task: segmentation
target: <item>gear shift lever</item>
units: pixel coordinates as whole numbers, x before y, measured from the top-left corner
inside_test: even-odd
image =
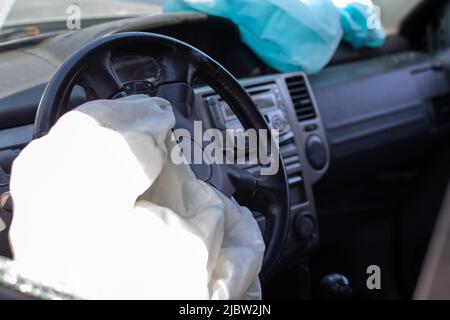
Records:
[[[341,300],[350,299],[352,294],[352,287],[348,279],[344,275],[340,274],[330,274],[323,277],[320,284],[320,294],[322,299],[335,300]]]

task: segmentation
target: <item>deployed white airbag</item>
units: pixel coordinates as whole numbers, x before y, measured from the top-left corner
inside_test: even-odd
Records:
[[[15,256],[15,264],[21,274],[35,281],[64,290],[81,298],[94,299],[226,299],[261,298],[261,291],[258,278],[264,251],[264,243],[259,229],[249,210],[239,206],[205,183],[197,180],[188,164],[176,165],[170,159],[170,149],[178,146],[169,138],[175,121],[170,104],[164,99],[135,96],[117,100],[100,100],[87,103],[63,115],[47,135],[30,143],[14,162],[11,181],[11,193],[14,200],[14,218],[11,229],[11,240]]]

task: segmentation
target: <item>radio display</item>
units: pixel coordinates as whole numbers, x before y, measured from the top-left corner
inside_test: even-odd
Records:
[[[262,111],[263,110],[270,108],[276,107],[276,102],[275,97],[273,93],[266,93],[268,94],[253,96],[252,98],[257,107]],[[235,114],[231,109],[226,102],[222,100],[220,103],[222,108],[224,111],[225,116],[227,119],[235,117]]]

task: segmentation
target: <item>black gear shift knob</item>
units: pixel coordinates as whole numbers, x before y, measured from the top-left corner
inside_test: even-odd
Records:
[[[320,284],[320,289],[321,297],[324,299],[338,300],[349,299],[351,298],[352,291],[352,287],[349,280],[344,275],[338,274],[330,274],[323,277]]]

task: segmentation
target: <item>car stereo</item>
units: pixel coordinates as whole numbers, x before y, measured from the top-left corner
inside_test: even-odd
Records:
[[[270,83],[259,84],[255,86],[246,87],[247,91],[265,118],[268,124],[270,129],[274,129],[278,131],[280,142],[293,138],[288,121],[283,98],[279,89],[275,82],[268,82]],[[242,128],[242,124],[227,103],[219,96],[215,94],[206,97],[205,102],[209,108],[211,117],[215,127],[223,130],[228,129],[238,129]]]

